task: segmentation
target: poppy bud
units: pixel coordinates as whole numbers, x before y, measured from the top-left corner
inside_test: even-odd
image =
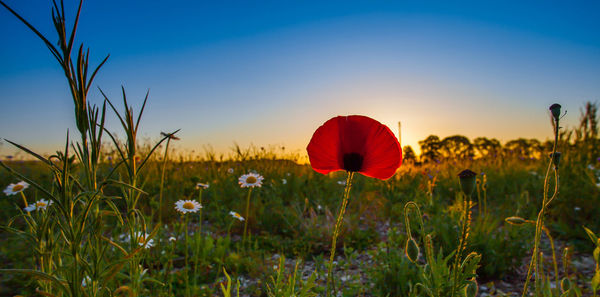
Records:
[[[566,291],[570,290],[571,286],[570,280],[566,277],[562,279],[560,283],[560,287],[562,291],[562,292],[566,292]]]
[[[409,260],[414,263],[417,261],[419,256],[420,250],[415,240],[411,237],[412,238],[407,239],[405,250],[406,255]]]
[[[557,122],[560,116],[561,110],[561,105],[556,103],[554,104],[552,104],[549,109],[551,112],[553,117]]]
[[[470,280],[465,288],[465,296],[468,297],[474,297],[477,295],[478,291],[478,285],[475,279],[471,279],[473,280]]]
[[[559,166],[559,165],[561,157],[561,152],[550,153],[550,158],[551,158],[555,168],[556,170]]]
[[[524,219],[520,217],[512,216],[513,217],[509,217],[505,218],[505,221],[510,224],[513,225],[519,226],[522,225],[526,222],[525,219]]]
[[[474,190],[476,186],[476,173],[468,169],[464,170],[458,174],[460,180],[460,184],[461,188],[465,195],[470,197]]]

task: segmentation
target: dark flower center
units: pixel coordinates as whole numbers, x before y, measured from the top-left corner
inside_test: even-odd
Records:
[[[363,156],[357,153],[348,153],[343,155],[343,166],[344,170],[352,172],[356,172],[361,170],[362,168],[363,160]]]

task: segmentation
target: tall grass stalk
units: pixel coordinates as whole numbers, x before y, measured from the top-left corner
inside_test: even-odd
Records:
[[[161,170],[161,174],[159,190],[159,194],[158,215],[158,225],[162,227],[162,212],[163,202],[162,204],[164,188],[164,183],[166,168],[168,160],[169,145],[171,140],[175,140],[179,139],[177,138],[173,135],[179,131],[175,131],[175,132],[169,134],[165,133],[160,134],[164,136],[162,137],[167,137],[167,140],[163,158],[163,162]]]

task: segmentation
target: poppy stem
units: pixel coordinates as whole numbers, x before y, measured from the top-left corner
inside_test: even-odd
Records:
[[[335,287],[335,282],[333,274],[333,261],[335,256],[337,237],[339,234],[340,228],[342,224],[344,214],[348,203],[350,191],[352,185],[353,171],[348,171],[348,174],[344,191],[342,203],[337,218],[334,231],[332,238],[330,257],[326,287],[326,296],[330,296],[330,291],[329,286],[331,282],[334,293],[334,297],[337,293]]]

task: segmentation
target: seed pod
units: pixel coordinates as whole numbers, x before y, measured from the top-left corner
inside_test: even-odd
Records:
[[[464,170],[458,174],[461,188],[463,192],[466,196],[470,197],[474,190],[476,186],[476,178],[477,174],[469,169],[465,169],[467,170]]]
[[[563,293],[569,290],[570,290],[571,286],[570,280],[566,277],[562,279],[560,283],[560,287]]]
[[[561,105],[556,103],[554,104],[552,104],[549,109],[551,112],[554,119],[557,120],[559,119],[561,111]]]
[[[412,238],[407,239],[405,250],[406,255],[409,260],[414,263],[417,261],[420,253],[420,250],[415,240],[411,237]]]
[[[550,157],[552,160],[553,164],[555,168],[558,168],[559,166],[560,161],[561,157],[561,152],[550,153]]]
[[[520,217],[512,216],[513,217],[509,217],[505,218],[505,221],[510,224],[513,225],[519,226],[525,224],[526,220]]]
[[[470,280],[465,288],[465,296],[468,297],[474,297],[477,295],[478,291],[478,285],[475,279],[471,279],[473,280]]]

